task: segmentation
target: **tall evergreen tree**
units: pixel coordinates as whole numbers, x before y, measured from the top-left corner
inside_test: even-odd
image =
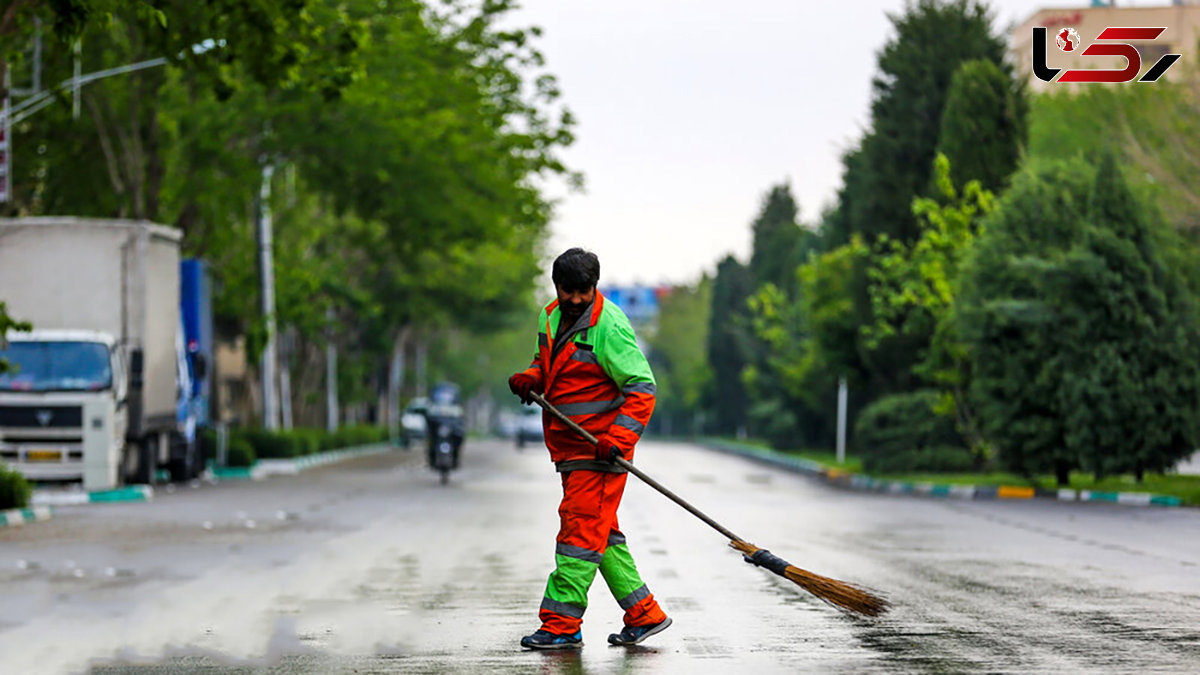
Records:
[[[716,433],[733,434],[746,427],[748,399],[742,377],[745,361],[741,345],[746,340],[745,331],[746,303],[751,291],[748,269],[732,256],[728,256],[719,263],[712,290],[712,300],[707,347],[708,362],[712,370],[712,387],[709,397],[713,429]]]
[[[964,62],[954,74],[942,116],[938,152],[946,155],[954,169],[956,181],[960,186],[977,179],[983,188],[995,192],[1006,186],[1009,176],[1015,171],[1028,135],[1027,123],[1028,103],[1026,88],[993,62],[982,58]]]
[[[1061,357],[1060,326],[1037,278],[1052,256],[1061,256],[1077,237],[1082,213],[1086,212],[1089,187],[1088,166],[1080,160],[1069,163],[1038,167],[1017,175],[993,216],[986,220],[984,231],[965,266],[956,308],[972,371],[969,399],[977,412],[982,434],[995,447],[1001,463],[1024,476],[1050,471],[1065,483],[1071,471],[1080,467],[1079,456],[1067,446],[1059,390],[1065,366]]]
[[[1178,267],[1163,252],[1175,236],[1145,214],[1152,212],[1133,197],[1110,156],[1095,171],[1081,160],[1045,165],[1019,175],[985,230],[965,275],[958,308],[973,375],[970,392],[984,432],[1008,467],[1024,473],[1051,471],[1065,484],[1071,469],[1082,468],[1100,475],[1165,469],[1193,451],[1200,422],[1200,368],[1196,346],[1200,340],[1194,297]]]
[[[797,222],[798,208],[789,185],[784,183],[772,187],[763,200],[761,211],[752,224],[752,253],[749,265],[753,288],[757,289],[768,282],[785,289],[792,289],[795,285],[795,269],[800,264],[801,242],[808,233]]]
[[[1072,304],[1061,313],[1074,320],[1074,340],[1065,343],[1071,366],[1064,374],[1063,397],[1067,444],[1078,451],[1083,466],[1099,476],[1118,473],[1162,472],[1193,452],[1200,427],[1200,341],[1193,297],[1185,290],[1183,278],[1165,265],[1145,210],[1133,197],[1112,156],[1106,154],[1096,175],[1088,205],[1088,228],[1085,238],[1068,256],[1058,285],[1064,304]]]
[[[848,162],[843,196],[850,232],[866,234],[868,241],[883,233],[910,242],[920,231],[911,210],[912,199],[927,188],[941,127],[941,120],[953,74],[964,61],[983,58],[1005,70],[1006,39],[992,33],[991,17],[986,6],[974,0],[921,0],[907,6],[903,15],[890,17],[897,33],[882,49],[878,59],[879,74],[874,78],[870,131],[863,139],[856,162]]]

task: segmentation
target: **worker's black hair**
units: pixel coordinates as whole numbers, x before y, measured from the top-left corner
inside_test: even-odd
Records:
[[[552,281],[566,292],[579,291],[586,291],[596,286],[599,279],[600,269],[599,260],[594,253],[577,247],[569,249],[563,253],[554,261],[552,271]]]

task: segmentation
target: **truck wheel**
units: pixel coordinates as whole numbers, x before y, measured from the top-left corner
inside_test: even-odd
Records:
[[[127,484],[150,484],[153,477],[157,454],[157,442],[153,436],[138,442],[129,444],[126,450],[124,478]]]
[[[191,476],[190,474],[189,479],[200,477],[206,469],[207,459],[203,445],[197,441],[193,452],[193,459],[194,461]]]
[[[203,470],[204,461],[202,455],[202,448],[198,442],[188,443],[185,437],[181,434],[171,434],[170,439],[171,447],[168,467],[173,482],[187,482],[200,475]]]

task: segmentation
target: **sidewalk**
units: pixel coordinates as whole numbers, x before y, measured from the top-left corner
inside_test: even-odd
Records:
[[[0,528],[4,528],[10,526],[18,526],[28,523],[50,519],[52,515],[52,509],[48,506],[36,506],[31,508],[0,511]]]
[[[1104,492],[1068,489],[1046,490],[1026,486],[994,485],[979,486],[930,483],[915,483],[882,479],[829,467],[817,462],[793,455],[751,445],[722,439],[702,438],[694,442],[700,445],[718,451],[737,455],[792,471],[812,475],[839,487],[895,494],[913,494],[925,496],[964,499],[1022,499],[1043,498],[1061,501],[1104,502],[1135,506],[1181,506],[1181,499],[1175,496],[1136,492]]]
[[[52,506],[62,506],[133,501],[151,501],[154,496],[154,487],[147,485],[133,485],[110,490],[86,491],[79,489],[35,489],[30,500],[30,508],[9,510],[0,512],[0,528],[47,520],[53,516]],[[382,443],[329,451],[295,458],[258,460],[253,467],[217,469],[211,466],[205,471],[203,478],[209,480],[236,479],[262,480],[274,475],[294,475],[312,468],[357,457],[392,451],[393,445]]]
[[[295,475],[305,470],[348,459],[392,451],[396,447],[386,442],[377,444],[353,447],[290,458],[257,460],[252,467],[236,467],[216,468],[211,466],[206,470],[205,475],[217,479],[239,479],[262,480],[274,475]]]

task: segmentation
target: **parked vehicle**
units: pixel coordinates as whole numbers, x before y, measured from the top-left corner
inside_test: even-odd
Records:
[[[10,316],[33,323],[33,332],[7,334],[9,347],[2,353],[16,368],[0,377],[0,459],[33,480],[82,480],[85,490],[110,489],[122,483],[153,483],[158,468],[174,468],[174,478],[192,478],[203,468],[194,441],[193,369],[187,360],[180,314],[180,232],[142,221],[54,218],[0,219],[0,298],[7,303]]]
[[[527,442],[541,442],[544,434],[541,409],[532,407],[523,407],[520,416],[515,433],[516,445],[518,449],[523,449]]]
[[[426,398],[421,397],[414,399],[408,403],[401,416],[401,424],[404,437],[406,442],[413,440],[421,440],[426,437],[427,429],[426,413],[429,403]]]

